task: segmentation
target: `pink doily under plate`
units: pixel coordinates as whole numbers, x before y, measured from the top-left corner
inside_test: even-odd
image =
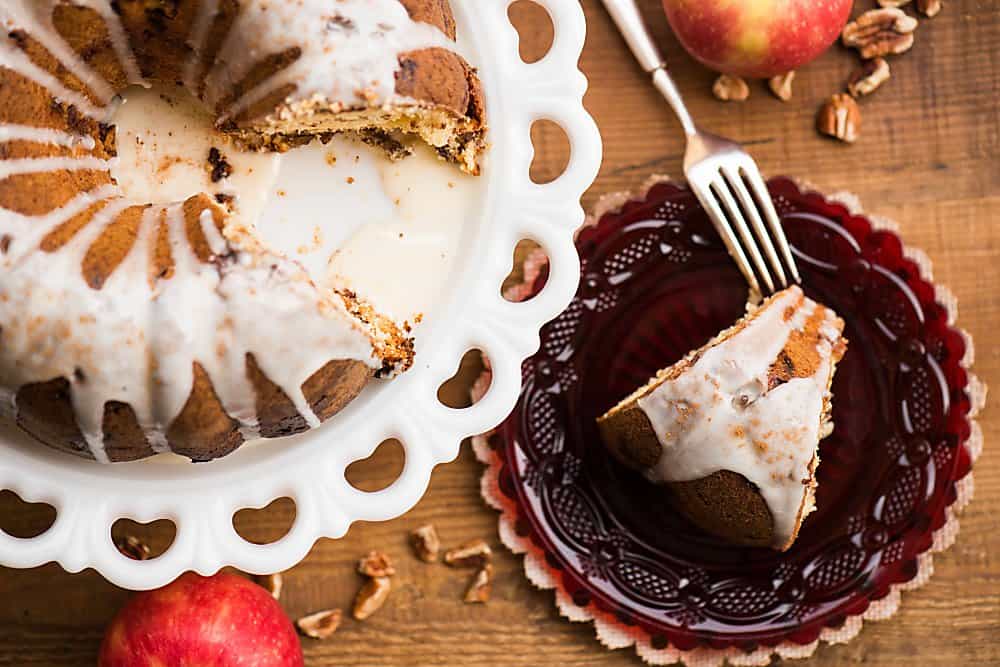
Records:
[[[850,522],[864,521],[856,517],[845,519],[844,531],[855,531],[859,550],[878,555],[878,571],[886,584],[866,582],[870,589],[849,581],[840,587],[857,586],[861,591],[842,612],[823,619],[821,624],[814,619],[802,633],[788,628],[787,613],[784,628],[769,635],[765,633],[748,642],[721,635],[719,642],[696,630],[700,622],[711,617],[701,613],[702,600],[691,618],[692,631],[685,621],[675,634],[649,630],[651,625],[632,615],[650,608],[637,603],[635,610],[616,607],[604,601],[599,587],[586,591],[589,575],[584,572],[567,572],[567,559],[538,533],[537,516],[526,514],[515,486],[522,484],[518,476],[505,469],[505,448],[510,444],[502,434],[511,431],[511,423],[518,411],[496,431],[472,439],[478,458],[487,466],[482,479],[482,495],[489,505],[500,511],[499,533],[503,543],[515,553],[523,554],[526,576],[540,589],[553,589],[560,614],[573,621],[592,621],[599,641],[613,650],[634,645],[638,655],[648,663],[660,665],[682,662],[692,667],[715,666],[727,661],[734,665],[766,665],[774,655],[784,658],[802,658],[813,654],[820,642],[845,643],[857,635],[864,621],[890,618],[898,608],[902,591],[913,590],[927,582],[933,571],[933,555],[951,546],[958,532],[957,514],[971,499],[974,490],[970,467],[983,448],[982,432],[974,418],[985,403],[986,389],[970,371],[973,360],[972,341],[966,333],[953,328],[958,309],[955,298],[947,288],[932,284],[931,263],[924,252],[899,245],[895,223],[863,213],[856,197],[842,193],[827,197],[806,191],[788,179],[775,179],[770,184],[780,212],[789,217],[785,223],[794,246],[800,240],[805,254],[810,254],[809,239],[796,233],[796,223],[813,224],[823,221],[806,219],[811,206],[832,216],[856,237],[865,239],[865,255],[874,265],[886,259],[917,293],[924,308],[936,309],[941,321],[933,322],[938,336],[931,336],[940,348],[938,354],[928,349],[927,354],[948,358],[949,349],[961,362],[936,366],[945,390],[952,389],[951,406],[937,404],[952,440],[949,455],[943,442],[940,450],[919,437],[885,445],[891,456],[909,457],[912,468],[929,471],[917,473],[915,482],[907,479],[894,480],[891,490],[879,489],[888,509],[877,510],[891,516],[879,515],[877,525],[901,526],[902,514],[922,512],[921,534],[912,528],[904,535],[865,525],[851,527]],[[641,272],[645,254],[654,262],[697,263],[697,253],[704,251],[711,260],[712,243],[703,221],[691,216],[691,195],[664,177],[653,177],[642,190],[640,197],[620,193],[603,198],[578,235],[585,275],[576,304],[569,307],[569,318],[562,316],[552,323],[560,345],[568,338],[565,332],[581,320],[580,311],[599,311],[620,307],[618,296],[608,296],[597,286],[608,279],[617,288],[606,290],[617,295],[626,288],[619,280],[631,280],[630,273]],[[508,289],[504,295],[510,300],[526,300],[544,284],[545,256],[540,250],[529,254],[524,264],[524,281]],[[578,474],[579,461],[537,462],[538,471],[525,467],[528,486],[544,485],[545,476]],[[676,589],[670,589],[669,572],[649,571],[638,571],[643,589],[677,597]],[[764,600],[768,591],[757,594],[747,587],[736,589],[734,583],[724,594],[738,597],[737,605],[779,606],[778,598]],[[906,328],[906,317],[892,317],[898,303],[888,296],[877,318],[881,326]],[[556,368],[545,360],[541,374],[562,377],[565,385],[581,384],[572,369]],[[624,375],[623,383],[643,382],[648,369],[630,369],[627,363],[617,363],[614,375]],[[817,576],[817,570],[831,564],[822,553],[809,555],[809,566],[798,565],[812,571],[811,579],[799,578],[803,586]],[[947,465],[948,480],[934,480],[938,453],[953,457]],[[487,390],[490,380],[488,367],[472,389],[474,401]],[[631,227],[620,234],[603,233],[596,225],[607,216],[604,227],[628,223]],[[708,568],[697,592],[723,590],[708,580],[717,574]],[[835,486],[838,466],[835,453],[822,455]],[[903,419],[918,421],[924,417],[915,413],[913,392],[921,392],[920,386],[907,388],[911,414]],[[616,546],[603,536],[604,543],[620,551],[609,558],[630,558],[629,545]],[[535,363],[531,358],[525,364],[526,390],[528,395]],[[598,255],[604,265],[603,278],[591,263],[587,253]],[[899,491],[899,488],[928,484],[926,493]],[[933,494],[937,509],[914,505],[921,497],[929,503]],[[786,608],[788,585],[777,591]],[[655,596],[651,594],[623,598],[643,601]],[[694,246],[685,246],[684,236],[690,231]],[[546,348],[543,329],[543,348],[538,357],[553,348]],[[898,343],[904,347],[910,339],[901,338]],[[670,529],[683,533],[683,528],[670,525]],[[829,568],[820,577],[830,580]],[[676,607],[661,607],[670,610],[677,617]],[[812,254],[823,258],[823,249]],[[777,618],[761,612],[761,618]],[[946,482],[944,490],[934,485]],[[884,271],[888,279],[900,281]],[[700,637],[695,642],[687,634]],[[721,615],[723,622],[732,616]]]

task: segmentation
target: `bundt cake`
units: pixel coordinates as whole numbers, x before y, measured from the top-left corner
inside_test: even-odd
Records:
[[[0,411],[41,442],[101,462],[130,461],[168,450],[200,462],[228,454],[249,438],[285,436],[314,427],[349,403],[373,377],[401,372],[411,365],[413,349],[406,327],[390,321],[352,293],[316,286],[300,265],[265,248],[250,229],[207,193],[196,193],[182,201],[159,203],[130,200],[111,175],[117,146],[113,115],[117,98],[128,85],[182,86],[212,114],[217,126],[251,149],[279,150],[338,132],[353,132],[393,144],[401,134],[416,135],[466,172],[477,173],[486,146],[483,95],[475,72],[453,49],[455,23],[447,0],[5,0],[0,6],[6,36],[0,49]]]
[[[845,323],[831,310],[809,299],[795,285],[771,297],[742,320],[655,377],[597,420],[603,440],[615,458],[641,471],[653,482],[668,484],[676,507],[702,529],[735,543],[786,550],[792,545],[806,516],[814,509],[819,440],[832,433],[830,388],[836,365],[847,348],[841,334]]]

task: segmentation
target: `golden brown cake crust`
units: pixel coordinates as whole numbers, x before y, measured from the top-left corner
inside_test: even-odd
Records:
[[[754,485],[737,473],[723,470],[701,479],[688,482],[675,482],[669,484],[674,505],[694,523],[707,531],[724,537],[729,541],[749,546],[769,546],[773,537],[773,525],[770,511]],[[634,402],[625,408],[599,420],[598,425],[605,446],[623,464],[637,470],[645,470],[656,464],[662,452],[662,447],[645,412]]]
[[[756,486],[741,475],[727,470],[721,470],[701,479],[687,482],[674,482],[669,485],[676,506],[694,523],[708,532],[721,536],[731,542],[747,546],[767,547],[772,543],[774,535],[772,515]]]
[[[406,8],[410,16],[414,21],[427,23],[435,26],[442,30],[453,42],[456,38],[456,24],[448,0],[398,0]]]
[[[157,82],[178,85],[182,83],[184,66],[192,54],[188,41],[189,32],[198,12],[200,0],[114,0],[111,6],[120,17],[134,51],[140,72],[144,78]]]
[[[77,54],[117,90],[125,88],[128,84],[128,77],[119,60],[112,43],[108,29],[100,15],[92,8],[66,4],[60,4],[53,9],[53,25],[56,30]]]

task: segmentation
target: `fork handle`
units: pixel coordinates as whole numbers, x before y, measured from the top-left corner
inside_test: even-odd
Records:
[[[668,73],[665,59],[653,39],[642,17],[634,0],[603,0],[603,4],[620,31],[641,67],[652,77],[653,84],[671,106],[678,118],[686,134],[690,136],[697,134],[698,130],[674,82]]]

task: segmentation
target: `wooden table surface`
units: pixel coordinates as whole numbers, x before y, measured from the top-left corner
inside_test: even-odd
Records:
[[[710,97],[713,75],[692,62],[671,37],[654,0],[644,0],[643,6],[668,55],[679,85],[704,125],[750,145],[765,173],[796,175],[828,191],[847,189],[860,195],[868,211],[898,219],[908,244],[924,248],[934,261],[937,279],[955,290],[961,306],[959,323],[973,334],[977,344],[976,372],[988,383],[1000,388],[1000,349],[995,344],[1000,322],[1000,7],[989,0],[947,0],[939,17],[921,22],[913,51],[892,61],[893,79],[862,105],[863,135],[853,147],[818,138],[812,120],[821,99],[838,90],[854,63],[850,54],[837,47],[799,73],[792,102],[783,105],[756,82],[746,104],[723,104]],[[294,617],[317,609],[348,606],[360,582],[353,568],[357,557],[373,547],[390,552],[398,561],[397,585],[385,608],[365,623],[349,622],[329,641],[304,640],[308,665],[639,665],[632,650],[607,651],[595,640],[591,626],[564,621],[554,610],[552,593],[536,591],[523,577],[520,559],[504,551],[496,535],[497,515],[479,500],[480,467],[466,445],[457,461],[437,469],[425,498],[408,515],[388,523],[355,525],[344,540],[319,542],[305,561],[285,575],[284,608]],[[904,594],[900,612],[889,621],[867,624],[858,638],[846,646],[820,647],[811,665],[1000,665],[1000,461],[995,448],[1000,439],[1000,413],[991,406],[980,416],[987,447],[975,470],[976,498],[963,515],[957,544],[935,559],[935,576],[923,590]],[[586,101],[604,134],[605,161],[599,178],[584,199],[588,207],[603,193],[634,188],[652,173],[679,174],[682,143],[678,125],[634,65],[596,0],[583,0],[590,28],[582,65],[592,84]],[[93,665],[104,627],[128,595],[90,571],[72,576],[51,565],[28,571],[0,570],[0,665]],[[435,522],[446,545],[483,536],[495,546],[497,574],[493,599],[485,607],[462,604],[465,574],[415,561],[406,544],[407,530],[426,522]],[[239,528],[256,539],[274,539],[285,531],[293,514],[289,501],[279,501],[268,509],[238,517]],[[355,465],[351,477],[370,489],[389,483],[401,468],[401,451],[383,447],[371,460]],[[522,54],[531,57],[543,52],[551,30],[534,5],[517,5],[512,13],[523,32]],[[542,179],[555,175],[565,157],[565,144],[551,126],[538,127],[535,173]],[[15,533],[29,533],[44,523],[45,511],[17,506],[9,493],[0,495],[0,525]],[[167,528],[159,525],[137,531],[161,548],[169,539]],[[471,363],[449,393],[461,398],[475,369]],[[857,9],[870,7],[872,0],[859,0]]]

